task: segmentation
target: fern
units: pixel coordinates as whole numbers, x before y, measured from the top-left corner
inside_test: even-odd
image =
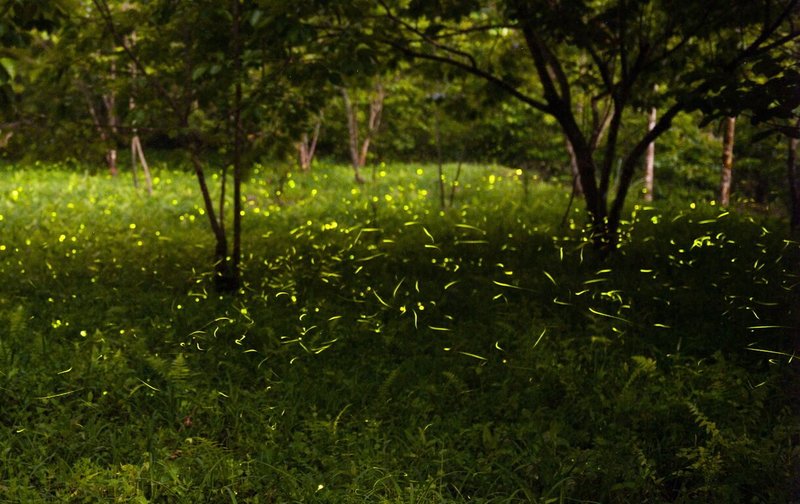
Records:
[[[187,364],[183,354],[179,353],[171,363],[167,372],[167,378],[176,383],[185,383],[191,376],[191,371]]]
[[[721,441],[721,434],[715,422],[714,422],[703,413],[694,403],[687,401],[686,403],[688,407],[695,419],[695,422],[709,434],[713,441]]]
[[[464,394],[468,392],[468,387],[466,383],[452,372],[448,371],[443,371],[442,375],[446,378],[447,382],[455,388],[459,394]]]
[[[383,382],[380,386],[378,390],[378,396],[382,399],[386,399],[390,397],[391,389],[398,378],[400,374],[400,366],[391,371]]]

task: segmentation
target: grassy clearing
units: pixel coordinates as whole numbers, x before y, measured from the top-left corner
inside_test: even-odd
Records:
[[[798,456],[798,423],[791,405],[790,327],[797,325],[797,244],[783,239],[775,227],[697,201],[633,207],[619,254],[602,263],[587,249],[580,210],[573,211],[566,230],[558,226],[568,198],[562,190],[533,179],[523,185],[518,172],[465,167],[452,209],[439,210],[434,166],[378,167],[373,183],[354,188],[347,168],[326,165],[307,175],[284,178],[257,169],[246,189],[244,294],[223,299],[211,291],[211,238],[191,176],[161,167],[153,199],[136,192],[124,181],[69,173],[59,168],[2,171],[0,239],[0,500],[15,502],[678,502],[789,502]]]

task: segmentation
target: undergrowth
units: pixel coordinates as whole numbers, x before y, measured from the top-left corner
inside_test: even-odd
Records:
[[[706,201],[668,201],[631,207],[618,252],[601,261],[588,245],[584,213],[575,207],[560,226],[568,200],[562,189],[502,168],[464,167],[449,208],[439,208],[435,166],[379,166],[369,184],[354,186],[347,168],[322,165],[309,174],[283,176],[257,166],[245,190],[243,291],[223,298],[212,289],[211,236],[192,177],[160,166],[150,199],[120,179],[71,173],[59,167],[3,170],[0,212],[0,500],[12,502],[789,502],[795,498],[799,427],[793,405],[793,333],[797,326],[798,244],[784,238],[777,224],[723,211]]]

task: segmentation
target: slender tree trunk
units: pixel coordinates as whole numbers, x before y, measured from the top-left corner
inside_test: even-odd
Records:
[[[793,232],[800,230],[800,174],[798,174],[798,166],[797,155],[799,139],[791,136],[789,140],[787,157],[788,181],[790,196],[790,225]],[[800,122],[797,126],[800,127]]]
[[[220,223],[217,217],[205,177],[204,170],[199,155],[199,149],[196,140],[191,140],[189,147],[190,159],[192,163],[204,203],[204,207],[209,220],[210,225],[215,238],[215,253],[214,258],[216,266],[216,279],[223,277],[227,266],[227,260],[228,247],[227,236],[224,227],[220,226]],[[189,127],[184,121],[183,126]]]
[[[382,84],[376,84],[375,93],[370,102],[370,113],[367,126],[367,134],[361,146],[358,160],[359,166],[363,168],[366,164],[369,149],[372,139],[375,137],[380,126],[383,107],[385,96],[385,92]]]
[[[352,102],[345,87],[341,89],[344,102],[344,106],[347,117],[349,138],[349,146],[352,163],[354,169],[356,182],[363,184],[364,180],[359,170],[366,165],[369,148],[374,137],[375,137],[380,126],[384,102],[386,94],[382,85],[378,83],[375,88],[374,94],[370,101],[370,107],[366,133],[363,141],[359,142],[358,120],[356,107]]]
[[[148,164],[143,151],[140,138],[136,133],[132,138],[131,142],[132,158],[134,174],[134,184],[137,185],[136,174],[136,168],[137,164],[141,164],[144,176],[145,176],[146,188],[149,195],[152,195],[153,189],[152,179]]]
[[[732,181],[732,172],[734,160],[735,125],[736,117],[729,117],[725,119],[725,128],[723,140],[722,166],[720,188],[719,194],[720,204],[723,206],[728,206],[730,202],[730,196]]]
[[[673,119],[682,109],[681,104],[675,104],[664,112],[652,130],[639,140],[622,161],[616,194],[608,212],[608,231],[610,240],[615,244],[617,237],[617,233],[620,223],[626,197],[634,176],[637,166],[640,166],[640,159],[645,154],[648,144],[652,142],[660,135],[669,129]]]
[[[107,125],[110,131],[109,138],[111,145],[107,152],[107,160],[109,172],[114,176],[118,175],[117,158],[117,151],[116,146],[118,131],[118,117],[116,111],[116,93],[110,90],[107,94],[103,95],[103,100],[106,111]],[[116,64],[112,59],[110,71],[110,76],[113,81],[116,77]]]
[[[308,133],[302,132],[300,141],[297,143],[297,147],[299,156],[299,163],[301,171],[305,172],[309,171],[310,167],[309,153],[308,153],[310,141],[309,138]]]
[[[655,144],[655,141],[648,143],[645,160],[645,187],[644,200],[649,202],[653,201],[654,185]],[[648,131],[651,131],[655,127],[657,118],[657,111],[656,107],[651,107],[648,118]]]
[[[153,194],[152,179],[147,161],[144,154],[137,128],[133,126],[132,130],[131,147],[132,175],[134,187],[138,187],[137,166],[141,164],[146,183],[146,187],[149,195]],[[131,80],[135,82],[137,75],[137,66],[131,61],[129,68]],[[132,113],[136,107],[136,101],[133,95],[129,99],[129,112]],[[136,33],[134,32],[126,39],[132,48],[136,41]]]
[[[112,176],[118,176],[117,157],[117,148],[109,148],[106,154],[106,158],[107,164],[109,171]]]
[[[441,145],[440,124],[439,111],[438,104],[434,102],[434,129],[436,148],[437,161],[440,204],[442,209],[446,209],[445,183]]]
[[[310,171],[311,165],[314,158],[322,121],[322,115],[320,114],[315,124],[311,138],[305,131],[302,135],[300,141],[297,145],[299,153],[300,167],[302,171],[306,172]]]
[[[360,165],[359,142],[357,111],[351,101],[346,88],[342,88],[341,91],[343,98],[345,111],[347,119],[349,138],[349,147],[352,165],[354,170],[355,181],[360,184],[364,183],[365,181],[360,172],[361,164]]]
[[[230,291],[238,290],[240,283],[241,237],[242,202],[241,197],[242,167],[242,137],[243,131],[241,114],[242,104],[242,52],[240,32],[240,20],[239,0],[232,0],[233,8],[232,38],[234,54],[234,77],[235,81],[234,92],[233,116],[234,136],[233,169],[234,192],[233,197],[233,246],[230,270],[228,272],[228,278],[224,279],[224,285],[220,286]]]

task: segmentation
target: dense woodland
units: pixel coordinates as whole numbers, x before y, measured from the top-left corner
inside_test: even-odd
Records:
[[[797,155],[800,132],[800,0],[573,0],[318,0],[0,0],[0,493],[3,502],[800,502],[800,432],[796,352],[800,347],[800,178]]]

